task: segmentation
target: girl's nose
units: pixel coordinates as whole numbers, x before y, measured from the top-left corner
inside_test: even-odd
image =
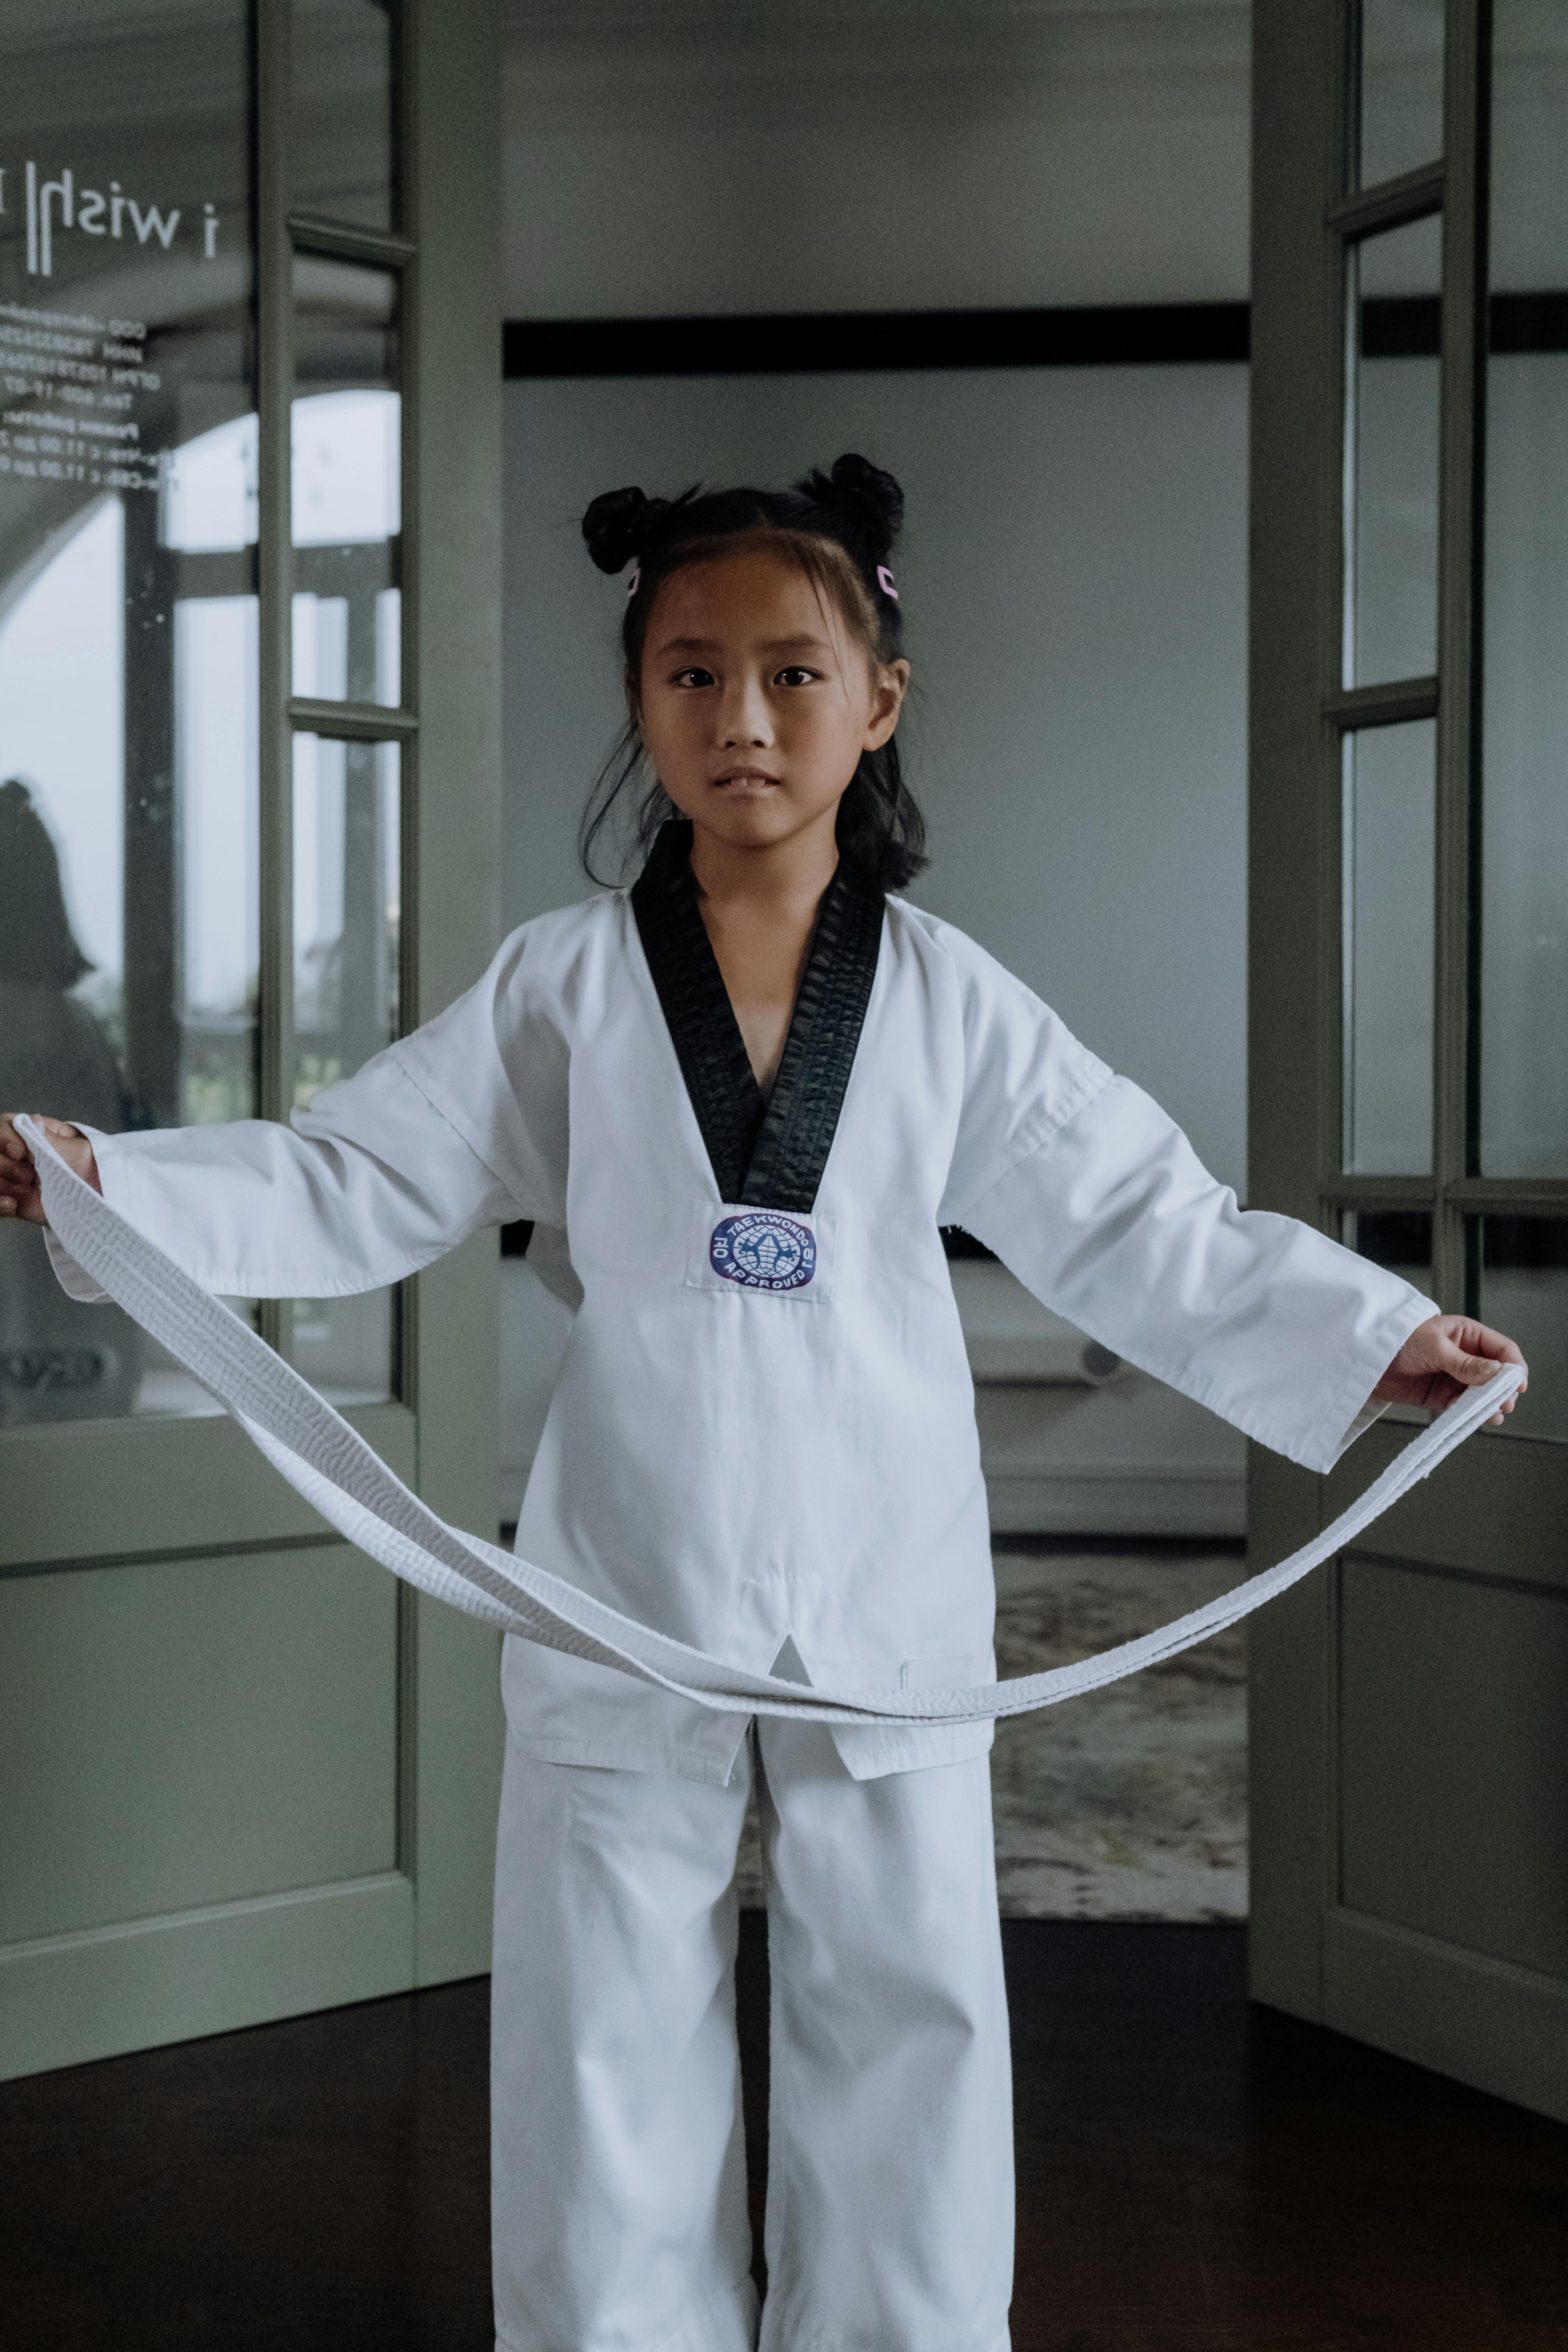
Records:
[[[721,710],[721,737],[725,748],[746,746],[760,747],[773,740],[772,715],[760,679],[743,679],[735,681],[726,694]]]

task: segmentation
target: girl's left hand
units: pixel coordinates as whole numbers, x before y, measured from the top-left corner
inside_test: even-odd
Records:
[[[1500,1363],[1524,1364],[1524,1359],[1516,1342],[1471,1318],[1455,1314],[1432,1318],[1412,1332],[1372,1393],[1375,1400],[1414,1405],[1436,1412],[1453,1402],[1465,1389],[1490,1380]],[[1488,1425],[1500,1425],[1504,1413],[1512,1412],[1516,1397],[1508,1398]]]

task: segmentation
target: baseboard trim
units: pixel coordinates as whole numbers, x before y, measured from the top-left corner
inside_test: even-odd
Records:
[[[273,1894],[30,1940],[0,1950],[0,2081],[47,2071],[410,1989],[414,1979],[414,1888],[406,1875],[391,1871],[345,1882]]]
[[[1334,1907],[1324,1921],[1324,2024],[1401,2057],[1557,2121],[1568,2122],[1568,1981],[1465,1948],[1349,1908]]]

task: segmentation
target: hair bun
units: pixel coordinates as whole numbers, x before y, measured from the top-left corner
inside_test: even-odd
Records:
[[[582,533],[593,562],[605,573],[618,573],[641,549],[647,531],[650,505],[664,505],[663,501],[650,502],[640,488],[629,487],[598,495],[588,507],[582,520]]]
[[[803,494],[839,511],[865,540],[874,561],[880,561],[889,553],[900,530],[904,513],[904,495],[896,478],[858,453],[847,453],[837,459],[826,476],[816,468],[797,487]]]

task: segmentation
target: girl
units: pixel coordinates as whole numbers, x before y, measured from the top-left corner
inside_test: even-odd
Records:
[[[971,1384],[938,1227],[960,1222],[1081,1328],[1305,1465],[1324,1471],[1388,1398],[1437,1406],[1519,1351],[1298,1223],[1239,1210],[1152,1101],[1103,1066],[970,940],[892,895],[921,866],[922,824],[901,781],[894,735],[909,677],[891,554],[903,501],[890,477],[851,456],[784,494],[740,490],[662,502],[628,489],[595,500],[584,533],[602,570],[631,570],[623,636],[631,755],[589,819],[586,845],[645,761],[639,878],[517,931],[471,993],[282,1127],[259,1123],[121,1137],[57,1125],[77,1168],[209,1288],[237,1295],[331,1295],[397,1281],[487,1223],[534,1220],[533,1260],[577,1313],[518,1533],[519,1550],[654,1626],[742,1665],[846,1687],[968,1684],[991,1677],[994,1592]],[[492,2065],[497,2331],[508,2352],[740,2352],[755,2342],[732,2011],[736,1840],[754,1781],[767,1859],[773,2011],[765,2347],[990,2352],[1006,2344],[1013,2212],[1008,2056],[989,1817],[988,1727],[752,1726],[568,1655],[509,1639],[503,1670],[509,1731],[498,1853]],[[0,1206],[40,1214],[25,1145],[7,1132]],[[67,1286],[89,1287],[49,1236]]]

